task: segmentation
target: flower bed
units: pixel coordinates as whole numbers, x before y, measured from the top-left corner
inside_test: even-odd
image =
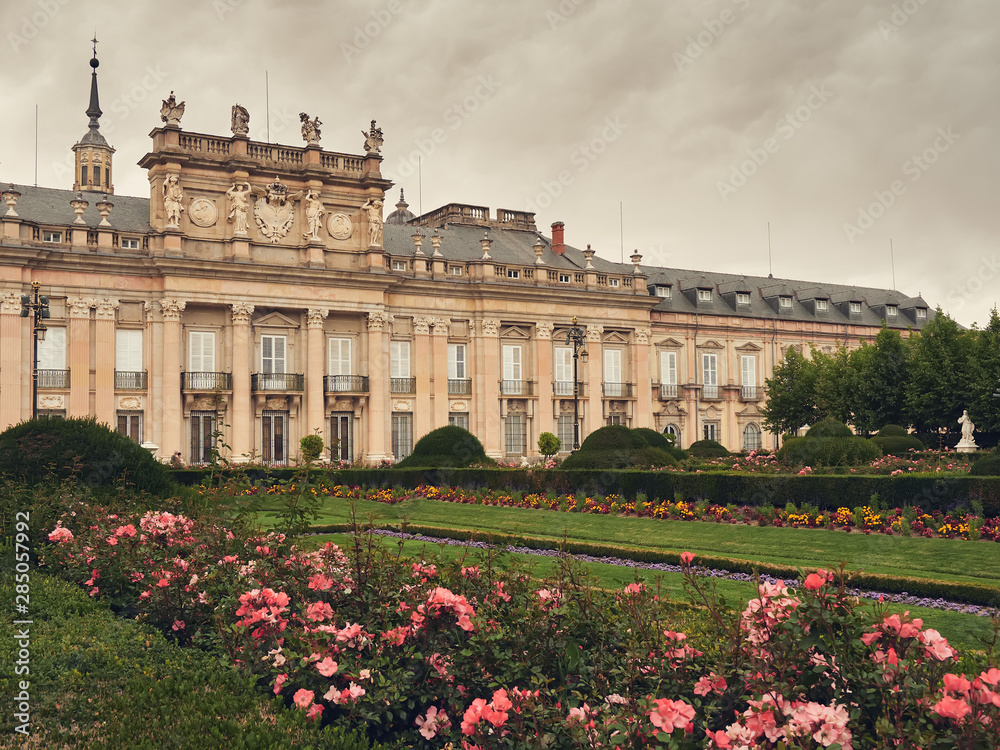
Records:
[[[364,728],[373,739],[408,742],[417,747],[506,748],[545,747],[777,748],[808,747],[875,748],[918,742],[925,747],[983,748],[1000,720],[1000,669],[978,667],[968,676],[955,668],[957,654],[938,633],[907,617],[877,615],[874,620],[847,595],[839,576],[824,570],[808,575],[796,595],[780,584],[765,583],[743,613],[729,613],[717,600],[688,552],[680,557],[686,580],[706,615],[680,614],[640,582],[607,594],[585,586],[570,562],[559,576],[540,585],[517,566],[503,567],[492,554],[452,562],[404,560],[359,537],[355,546],[343,551],[330,543],[314,553],[298,550],[278,534],[250,538],[170,513],[118,516],[79,504],[53,529],[41,563],[182,642],[206,646],[256,676],[312,721]]]

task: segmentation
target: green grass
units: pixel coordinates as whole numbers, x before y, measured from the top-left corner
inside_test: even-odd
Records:
[[[423,525],[529,535],[554,539],[571,538],[576,540],[727,557],[806,568],[829,567],[846,561],[849,569],[889,575],[977,583],[1000,589],[1000,550],[996,543],[852,533],[822,529],[795,529],[619,517],[462,504],[416,498],[394,505],[356,500],[358,520],[364,522],[371,516],[378,522],[406,522]],[[350,500],[331,498],[326,500],[316,524],[349,523],[351,516]],[[269,498],[260,517],[265,526],[274,524],[277,516],[269,510],[278,502]]]
[[[909,611],[912,616],[922,618],[926,627],[937,629],[963,654],[975,650],[982,650],[984,641],[992,636],[992,623],[988,618],[917,606],[895,604],[889,606],[889,613]],[[681,574],[663,572],[598,563],[582,563],[598,587],[618,590],[633,581],[643,581],[650,587],[659,587],[663,595],[676,601],[688,601]],[[410,540],[403,543],[403,554],[409,557],[432,556],[447,560],[466,560],[475,565],[480,551],[464,547]],[[716,579],[717,592],[726,598],[728,606],[742,609],[756,593],[751,583]],[[531,564],[533,576],[541,579],[554,575],[558,568],[558,560],[554,557],[512,553],[508,556]],[[343,547],[349,545],[350,537],[344,534],[324,534],[305,538],[299,543],[304,547],[312,549],[330,541]],[[379,541],[384,545],[395,550],[400,540],[382,537]],[[873,608],[874,602],[866,601],[865,606]]]

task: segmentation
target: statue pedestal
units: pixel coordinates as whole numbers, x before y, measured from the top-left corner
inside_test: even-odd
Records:
[[[230,243],[230,259],[239,262],[250,262],[250,244],[247,235],[235,234]]]
[[[971,439],[962,439],[955,447],[956,452],[961,453],[975,453],[978,449],[977,444]]]

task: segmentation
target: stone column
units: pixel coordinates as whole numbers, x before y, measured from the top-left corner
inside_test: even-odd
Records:
[[[20,421],[22,417],[22,320],[20,316],[21,303],[18,295],[12,293],[0,296],[0,431]],[[30,391],[30,367],[29,367],[27,387]]]
[[[119,300],[110,298],[101,298],[96,300],[95,347],[95,386],[96,390],[95,401],[95,411],[98,422],[106,423],[112,430],[117,429],[115,398],[116,334],[115,329],[116,311],[119,306]]]
[[[587,385],[588,402],[586,419],[584,422],[586,429],[581,428],[580,441],[582,445],[587,435],[603,426],[603,355],[602,340],[604,327],[600,325],[588,325],[586,336],[586,349],[588,353],[588,363],[587,368],[589,379]]]
[[[68,338],[68,364],[70,372],[70,395],[67,416],[74,417],[87,417],[90,411],[90,311],[95,302],[90,298],[67,297],[67,306],[69,315]]]
[[[160,457],[167,458],[183,447],[182,435],[183,417],[181,391],[181,353],[182,341],[180,317],[186,306],[186,301],[171,298],[159,300],[163,325],[162,411],[161,416],[162,425],[160,449]]]
[[[447,425],[449,413],[448,382],[448,337],[451,321],[447,318],[435,318],[430,321],[433,328],[432,351],[432,356],[434,380],[433,386],[434,404],[433,410],[434,416],[432,427],[434,429]],[[469,364],[466,360],[466,377],[469,376]]]
[[[553,380],[552,361],[553,351],[551,342],[553,327],[551,322],[540,322],[535,325],[536,341],[536,383],[538,399],[537,422],[538,434],[545,432],[554,433],[553,422],[553,391],[552,386]],[[530,448],[537,448],[537,434]]]
[[[429,333],[429,326],[432,318],[418,316],[413,318],[414,334],[414,350],[411,365],[411,373],[415,378],[416,389],[414,413],[414,444],[430,431],[432,421],[430,391],[431,361],[431,347]]]
[[[484,446],[487,456],[496,459],[503,458],[503,446],[501,433],[500,402],[500,364],[499,335],[500,319],[487,319],[479,322],[477,343],[481,353],[481,366],[476,378],[477,390],[480,395],[477,401],[479,416],[478,420],[479,428],[476,434]]]
[[[635,330],[634,345],[633,375],[637,396],[632,427],[642,427],[653,428],[653,413],[652,390],[650,371],[650,344],[652,332],[650,328],[639,328]]]
[[[328,314],[329,310],[312,308],[307,310],[307,357],[306,380],[306,423],[302,436],[315,434],[316,429],[326,439],[326,431],[324,427],[325,398],[324,381],[325,366],[324,359],[325,344],[324,339],[324,320]]]
[[[233,332],[232,373],[233,397],[230,416],[232,428],[232,438],[231,443],[234,461],[247,462],[253,445],[252,426],[251,372],[252,366],[251,358],[250,321],[254,308],[252,304],[238,302],[231,305]]]
[[[368,342],[368,369],[369,385],[367,462],[375,464],[389,457],[387,445],[391,436],[391,425],[388,407],[388,333],[389,315],[382,309],[367,314]]]

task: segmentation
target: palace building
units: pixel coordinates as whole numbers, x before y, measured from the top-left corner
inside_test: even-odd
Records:
[[[477,434],[490,456],[512,460],[536,458],[539,433],[554,432],[568,451],[578,415],[581,437],[608,423],[676,433],[681,445],[712,437],[733,450],[775,446],[775,438],[761,429],[762,385],[789,346],[827,350],[873,338],[882,326],[919,329],[933,313],[922,299],[888,290],[648,266],[637,252],[623,265],[566,244],[561,221],[540,232],[533,213],[455,203],[415,217],[400,193],[396,209],[382,219],[391,182],[381,176],[383,135],[372,121],[359,154],[323,150],[318,120],[301,115],[304,146],[282,146],[250,139],[248,111],[235,104],[228,137],[188,132],[180,126],[185,104],[169,95],[140,167],[148,171],[150,197],[115,195],[113,149],[102,134],[95,57],[86,132],[75,146],[74,184],[45,188],[0,182],[5,209],[0,250],[0,429],[37,414],[96,416],[167,459],[177,450],[192,464],[205,461],[218,434],[227,457],[281,464],[296,458],[300,437],[318,432],[331,447],[331,459],[374,462],[405,457],[418,437],[441,425],[457,424]],[[37,389],[33,388],[33,317],[22,317],[22,295],[31,295],[33,281],[50,302],[37,352]]]

